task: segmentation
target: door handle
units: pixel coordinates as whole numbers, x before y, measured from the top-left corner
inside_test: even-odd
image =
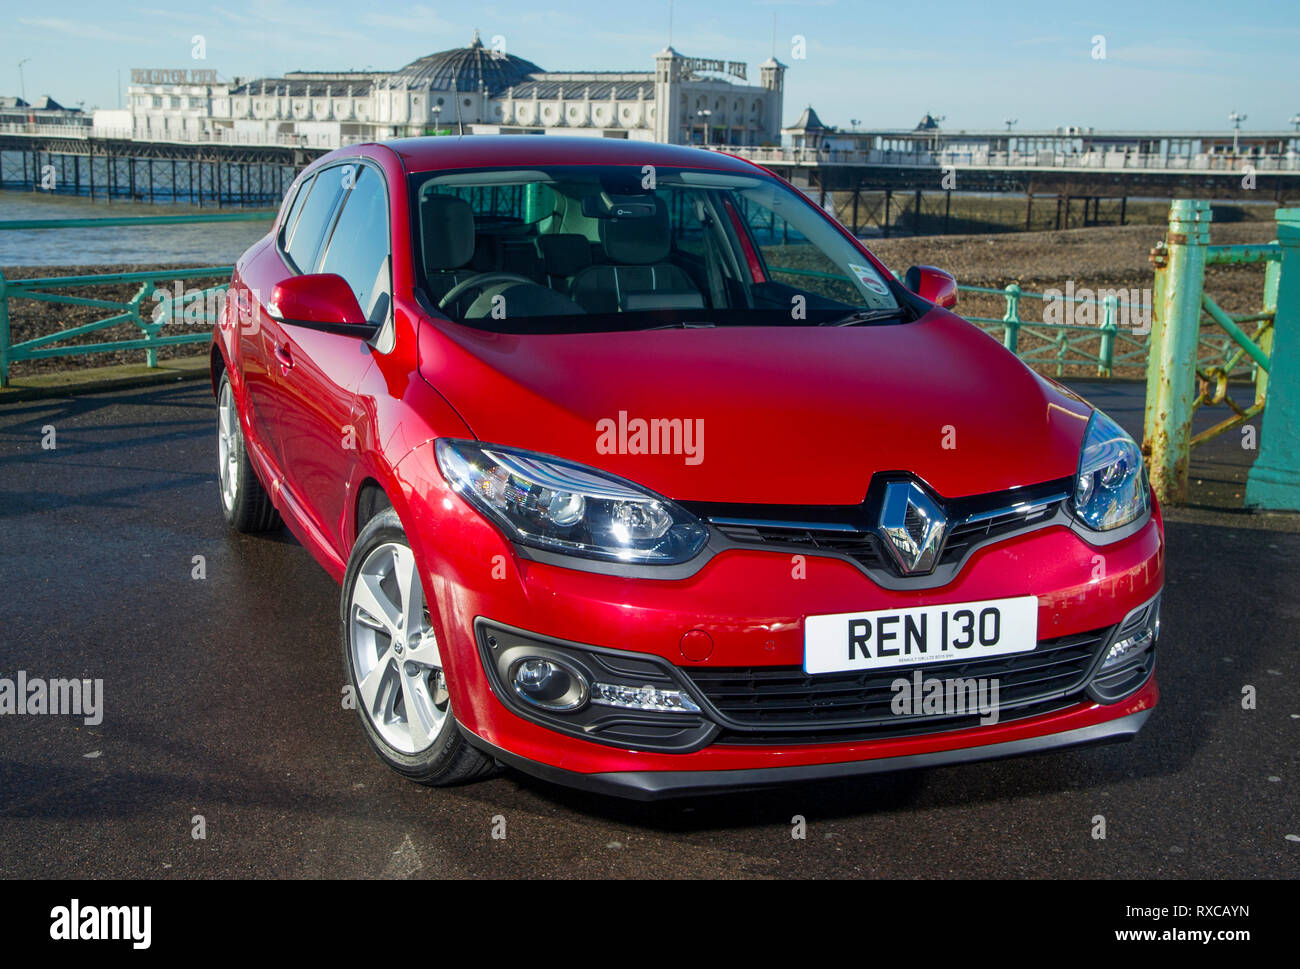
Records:
[[[274,347],[274,354],[281,367],[282,372],[286,372],[294,366],[293,361],[288,344],[280,344],[276,343]]]

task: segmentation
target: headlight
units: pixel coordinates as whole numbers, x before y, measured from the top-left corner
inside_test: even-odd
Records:
[[[518,544],[590,558],[641,564],[676,564],[692,558],[707,541],[707,529],[694,517],[666,499],[609,474],[569,462],[507,448],[444,439],[437,442],[436,455],[443,474],[457,492],[505,530],[508,536]]]
[[[1131,437],[1111,419],[1097,409],[1091,417],[1085,434],[1075,486],[1074,505],[1076,514],[1085,525],[1099,531],[1110,530],[1132,522],[1146,512],[1149,502],[1148,488],[1140,450]]]

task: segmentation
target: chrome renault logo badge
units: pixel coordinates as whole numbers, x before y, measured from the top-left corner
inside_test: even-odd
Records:
[[[887,484],[878,525],[883,544],[903,574],[929,573],[936,564],[949,525],[943,511],[917,483],[908,481],[896,481]]]

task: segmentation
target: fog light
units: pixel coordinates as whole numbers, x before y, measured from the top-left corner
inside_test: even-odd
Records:
[[[585,678],[577,669],[555,658],[530,656],[515,661],[510,668],[508,679],[516,694],[527,702],[546,710],[556,712],[567,712],[577,710],[588,701],[588,688]]]
[[[1121,660],[1145,649],[1155,640],[1151,629],[1143,629],[1138,633],[1120,640],[1111,646],[1102,665],[1103,670],[1118,664]]]
[[[1099,672],[1118,665],[1124,661],[1151,647],[1156,641],[1160,625],[1160,597],[1158,594],[1154,599],[1130,613],[1120,627],[1117,639],[1108,650]]]
[[[660,689],[646,685],[639,687],[617,684],[593,683],[591,689],[591,700],[592,704],[628,709],[662,712],[700,713],[700,708],[684,691],[673,689]]]

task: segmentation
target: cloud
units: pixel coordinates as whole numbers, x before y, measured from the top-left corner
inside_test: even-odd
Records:
[[[18,22],[22,25],[55,32],[90,40],[118,43],[137,43],[139,38],[123,34],[83,21],[74,21],[57,18],[19,18]]]
[[[1016,47],[1053,46],[1066,43],[1066,38],[1061,35],[1041,35],[1039,36],[1018,39],[1011,42],[1010,46]]]
[[[405,8],[401,14],[394,14],[371,11],[358,15],[358,21],[366,26],[402,32],[404,34],[420,34],[464,32],[462,26],[443,19],[431,7],[421,5]]]

